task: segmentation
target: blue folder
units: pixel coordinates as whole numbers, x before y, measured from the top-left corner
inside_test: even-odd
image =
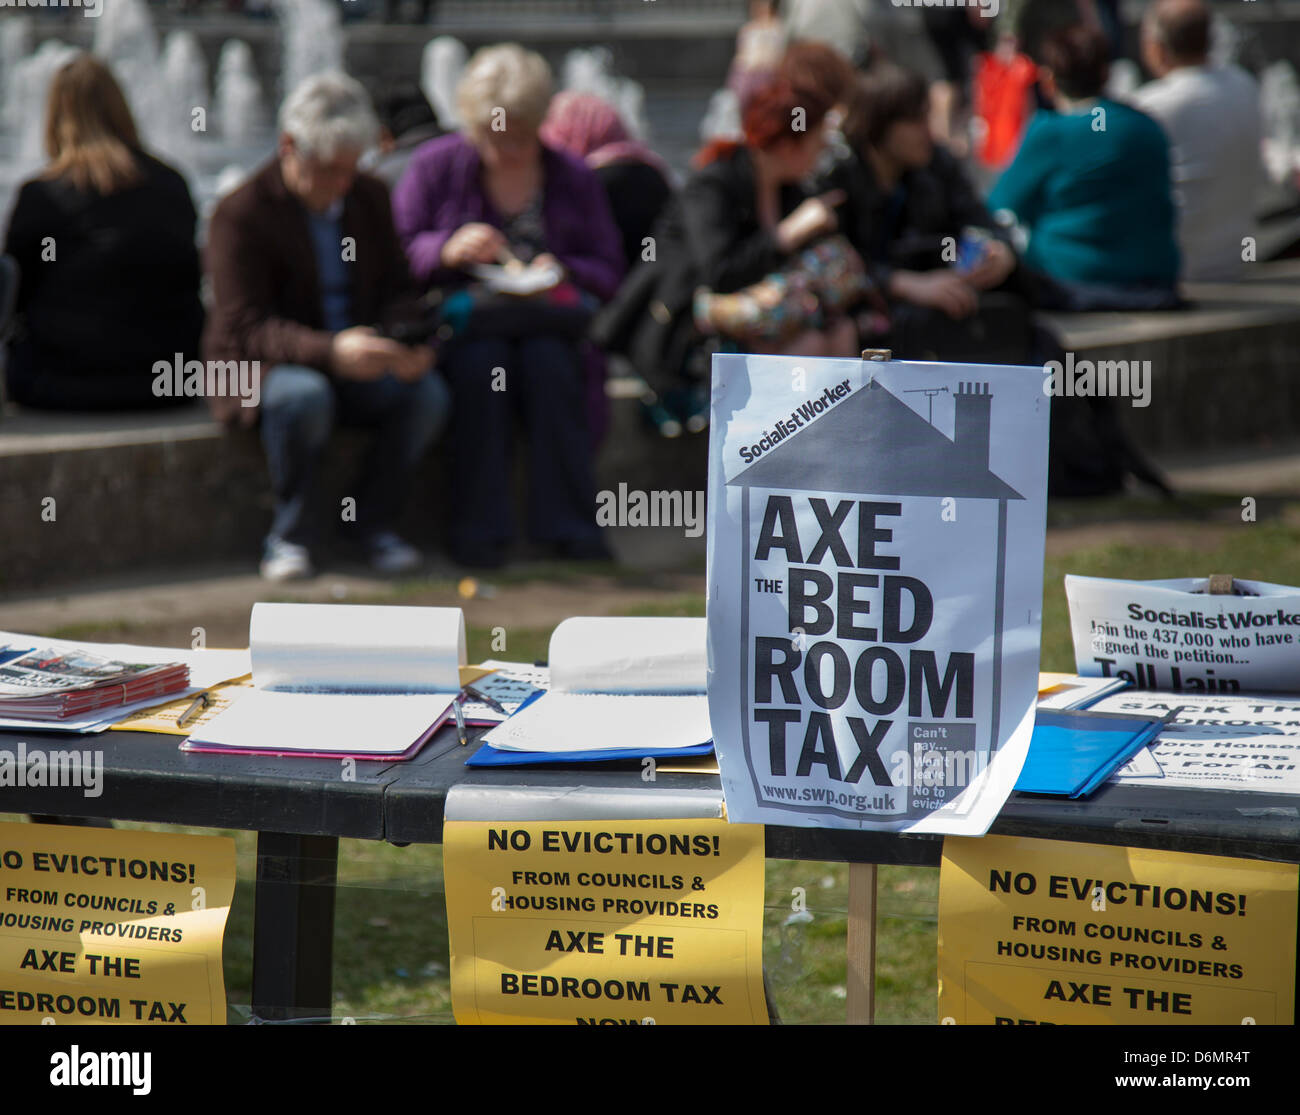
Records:
[[[1028,754],[1015,787],[1016,791],[1079,798],[1091,793],[1108,779],[1144,746],[1154,740],[1171,717],[1155,718],[1116,713],[1038,709]]]
[[[701,756],[713,754],[713,745],[711,741],[702,744],[676,748],[664,748],[640,750],[601,750],[566,752],[527,752],[499,750],[485,743],[464,764],[473,767],[488,767],[539,764],[554,764],[630,760],[639,760],[649,756],[658,759]]]

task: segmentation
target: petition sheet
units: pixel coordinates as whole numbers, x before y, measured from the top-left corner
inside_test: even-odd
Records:
[[[1300,681],[1295,662],[1300,648],[1300,588],[1236,579],[1237,594],[1212,595],[1208,591],[1208,578],[1132,581],[1066,575],[1065,582],[1078,673],[1084,676],[1121,678],[1137,688],[1189,693],[1299,691]]]
[[[729,356],[714,357],[709,493],[709,706],[728,812],[733,821],[871,830],[977,835],[986,831],[1015,783],[1027,750],[1037,696],[1049,402],[1042,390],[1042,369],[900,362]]]
[[[1113,780],[1128,784],[1184,788],[1300,794],[1300,698],[1293,695],[1194,694],[1125,691],[1108,697],[1091,707],[1096,711],[1162,716],[1177,708],[1178,715],[1146,750],[1118,772]]]

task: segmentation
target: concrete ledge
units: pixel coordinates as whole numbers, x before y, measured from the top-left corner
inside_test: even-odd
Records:
[[[11,411],[0,423],[0,464],[6,480],[0,489],[0,596],[22,590],[42,589],[110,573],[224,562],[255,564],[272,509],[264,459],[256,434],[249,431],[227,433],[195,406],[163,415],[66,415]],[[631,384],[614,379],[610,431],[598,457],[597,487],[601,489],[704,489],[707,463],[707,434],[667,441],[650,433],[643,424]],[[442,546],[447,506],[448,474],[442,454],[435,450],[419,469],[401,531],[414,541],[433,550]],[[338,521],[339,500],[353,490],[368,438],[363,432],[340,431],[332,441],[319,488],[320,522]],[[517,507],[521,512],[526,478],[520,454],[516,453]],[[351,553],[326,537],[321,552],[336,558]]]
[[[1184,294],[1193,304],[1188,310],[1158,313],[1043,314],[1057,330],[1067,351],[1092,360],[1150,360],[1152,373],[1151,402],[1146,408],[1121,405],[1124,423],[1137,444],[1150,452],[1169,454],[1229,449],[1257,450],[1300,437],[1300,383],[1294,375],[1295,354],[1300,348],[1300,260],[1253,265],[1246,280],[1237,284],[1185,284]]]

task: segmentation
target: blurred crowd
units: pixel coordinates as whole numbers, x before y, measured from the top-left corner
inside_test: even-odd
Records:
[[[217,207],[199,247],[194,207],[181,176],[145,151],[114,75],[88,54],[58,72],[48,100],[45,171],[21,188],[3,242],[16,282],[16,324],[7,359],[7,397],[21,407],[82,410],[164,407],[189,401],[157,390],[158,361],[248,362],[260,370],[258,406],[225,393],[207,400],[222,421],[258,430],[275,504],[261,569],[272,580],[310,576],[323,523],[314,520],[314,486],[336,425],[371,431],[349,530],[376,570],[414,569],[422,556],[394,531],[418,463],[439,442],[446,458],[448,554],[466,568],[502,566],[519,534],[569,560],[609,557],[594,519],[594,455],[604,435],[610,362],[641,377],[645,418],[665,438],[694,435],[708,426],[710,356],[723,351],[854,358],[868,346],[900,358],[1038,365],[1065,355],[1038,311],[1179,310],[1182,280],[1239,278],[1248,259],[1260,169],[1260,110],[1254,81],[1239,68],[1209,63],[1210,17],[1203,0],[1153,0],[1143,15],[1140,52],[1149,80],[1125,100],[1107,93],[1120,30],[1114,6],[1102,0],[1022,0],[994,24],[980,7],[924,9],[943,75],[931,82],[873,47],[858,0],[754,0],[726,80],[739,106],[739,130],[704,144],[684,181],[598,96],[555,90],[543,57],[514,44],[485,47],[471,58],[456,89],[460,128],[446,134],[412,74],[368,90],[344,74],[317,74],[290,92],[279,109],[277,151]],[[1053,405],[1051,491],[1063,495],[1115,492],[1130,474],[1161,485],[1103,399],[1064,399]],[[515,443],[526,457],[527,499],[513,507]]]

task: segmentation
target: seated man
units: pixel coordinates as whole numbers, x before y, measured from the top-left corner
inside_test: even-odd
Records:
[[[309,511],[313,484],[334,420],[375,431],[354,504],[345,505],[343,517],[367,551],[372,567],[381,572],[402,572],[418,566],[421,555],[392,532],[414,467],[445,424],[450,398],[426,345],[409,346],[382,336],[375,327],[396,325],[409,292],[406,260],[393,228],[387,188],[380,181],[355,171],[360,156],[375,140],[379,129],[362,86],[342,74],[319,74],[307,79],[287,97],[280,111],[278,154],[218,206],[212,218],[206,252],[214,302],[203,340],[207,359],[257,361],[261,366],[260,419],[276,507],[260,570],[266,579],[283,580],[311,576]],[[251,424],[255,411],[227,397],[210,400],[219,418]]]
[[[1132,102],[1163,125],[1171,145],[1174,196],[1178,207],[1182,278],[1193,282],[1240,278],[1245,238],[1255,234],[1253,215],[1261,181],[1261,119],[1258,89],[1253,78],[1235,65],[1213,66],[1209,64],[1210,14],[1202,0],[1158,0],[1147,9],[1142,26],[1142,58],[1156,79],[1136,90]]]

